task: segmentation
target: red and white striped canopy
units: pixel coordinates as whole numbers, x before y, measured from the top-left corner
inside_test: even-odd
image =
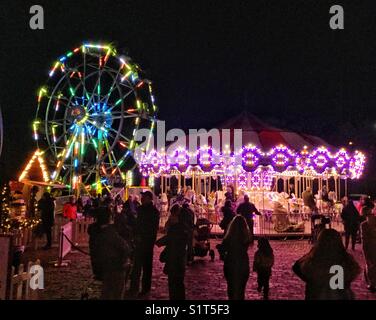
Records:
[[[324,146],[328,148],[332,148],[329,144],[321,138],[311,135],[284,130],[268,125],[255,116],[245,111],[223,123],[217,128],[222,129],[241,129],[242,131],[242,142],[243,146],[250,144],[252,144],[258,147],[262,150],[266,151],[278,145],[283,145],[294,150],[302,150],[305,146],[310,149],[317,147]]]
[[[309,134],[297,133],[292,131],[280,129],[267,124],[255,116],[245,111],[227,120],[215,127],[222,133],[224,129],[230,129],[230,144],[232,151],[234,144],[234,131],[238,129],[242,130],[242,141],[241,146],[253,145],[266,152],[279,145],[283,145],[292,150],[299,151],[306,147],[311,150],[315,148],[323,146],[332,149],[334,148],[324,140],[318,137]],[[186,146],[189,147],[189,141],[197,141],[199,147],[201,139],[200,141],[201,134],[191,134],[186,136]],[[179,145],[177,141],[169,145],[169,149],[172,150]],[[223,148],[222,143],[222,134],[221,136],[221,148]],[[209,140],[208,144],[212,146],[210,139]]]

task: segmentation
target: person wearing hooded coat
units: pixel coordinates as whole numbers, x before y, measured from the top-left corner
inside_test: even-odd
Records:
[[[350,300],[355,298],[351,289],[351,284],[360,273],[360,267],[353,257],[347,252],[342,242],[341,236],[335,229],[325,229],[320,232],[316,243],[310,252],[295,262],[293,266],[293,270],[297,276],[303,280],[306,284],[305,295],[305,300]],[[332,269],[333,266],[342,266],[344,278],[343,281],[343,288],[332,288],[332,279],[335,275]]]

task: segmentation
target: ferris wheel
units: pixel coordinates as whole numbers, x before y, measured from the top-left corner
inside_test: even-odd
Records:
[[[100,191],[102,186],[108,184],[115,177],[125,177],[125,171],[135,164],[132,155],[136,145],[135,136],[137,129],[145,128],[153,130],[156,119],[156,107],[152,89],[151,81],[143,78],[143,73],[139,66],[128,57],[118,55],[114,46],[92,43],[85,43],[60,57],[52,66],[47,84],[39,89],[37,112],[33,125],[33,134],[39,149],[43,154],[51,173],[50,180],[55,183],[64,184],[73,190],[79,190],[82,186],[95,188]]]

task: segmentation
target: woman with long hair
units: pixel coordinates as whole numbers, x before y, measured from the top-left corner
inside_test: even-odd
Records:
[[[245,290],[249,275],[250,270],[249,265],[248,249],[251,240],[247,222],[243,216],[237,215],[230,224],[221,244],[217,246],[219,252],[222,260],[224,260],[224,273],[227,283],[228,298],[231,300],[244,300]]]
[[[305,296],[306,300],[349,300],[354,298],[351,288],[351,284],[360,273],[360,267],[353,257],[347,252],[343,244],[340,233],[333,229],[323,229],[320,233],[316,243],[309,253],[305,255],[296,262],[293,267],[293,271],[306,283],[306,287]],[[343,268],[343,272],[339,273],[335,266],[339,266]],[[338,278],[338,281],[333,281],[333,277],[340,277],[342,273],[343,279]],[[342,282],[344,287],[339,286]],[[338,284],[339,288],[334,284]]]

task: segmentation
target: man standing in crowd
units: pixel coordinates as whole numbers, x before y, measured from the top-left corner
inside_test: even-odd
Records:
[[[350,238],[351,236],[352,248],[354,251],[355,249],[357,235],[360,227],[361,218],[359,213],[354,205],[352,201],[346,198],[343,200],[345,204],[346,203],[348,203],[344,207],[342,211],[341,216],[342,219],[344,224],[345,234],[345,248],[348,249]]]
[[[146,191],[141,194],[141,204],[137,209],[137,217],[135,229],[135,257],[134,266],[132,274],[130,293],[133,295],[139,293],[139,285],[141,274],[142,272],[142,288],[141,295],[144,295],[150,292],[151,288],[153,257],[153,252],[159,226],[159,222],[160,216],[159,212],[153,203],[153,195],[150,191]]]
[[[262,214],[257,210],[257,209],[254,204],[249,201],[249,197],[248,195],[244,195],[244,202],[239,205],[237,209],[237,214],[239,214],[243,216],[246,220],[249,228],[251,241],[251,244],[253,244],[253,237],[254,233],[253,228],[254,223],[253,218],[253,214],[260,215]]]
[[[46,250],[51,248],[51,241],[52,237],[51,232],[52,227],[54,224],[54,211],[55,207],[54,200],[51,196],[49,192],[44,192],[43,197],[39,200],[38,205],[40,212],[42,223],[43,231],[46,235],[47,239],[47,244],[42,249]]]

